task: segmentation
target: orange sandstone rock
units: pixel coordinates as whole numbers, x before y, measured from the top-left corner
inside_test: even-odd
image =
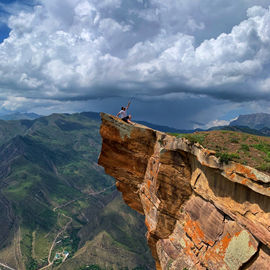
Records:
[[[233,162],[226,164],[220,163],[214,152],[205,149],[197,143],[193,144],[186,139],[174,137],[151,129],[141,125],[131,125],[110,115],[101,113],[102,123],[100,131],[103,141],[102,148],[98,163],[104,167],[106,172],[115,178],[118,190],[122,192],[123,198],[130,207],[145,215],[145,222],[148,230],[147,237],[148,243],[156,263],[156,269],[209,269],[214,270],[259,269],[269,269],[270,259],[270,177],[252,168]]]

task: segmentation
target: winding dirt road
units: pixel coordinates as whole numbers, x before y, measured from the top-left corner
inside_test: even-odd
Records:
[[[37,270],[43,270],[49,267],[54,263],[54,259],[52,260],[50,260],[53,249],[58,238],[61,234],[65,232],[67,228],[70,224],[72,222],[72,218],[62,213],[60,214],[67,218],[69,219],[69,220],[61,231],[56,235],[49,251],[48,258],[48,264],[45,266]],[[78,198],[72,200],[54,208],[53,209],[54,212],[58,209],[62,208],[80,199],[86,198],[92,196],[104,193],[106,191],[116,185],[114,184],[100,191],[94,192],[87,194],[87,196],[82,196]],[[16,270],[17,269],[13,269],[9,268],[12,270]]]
[[[2,263],[0,263],[0,266],[2,266],[10,270],[16,270],[16,269],[9,267],[9,266]]]
[[[103,189],[104,190],[88,193],[87,196],[81,196],[77,198],[67,202],[54,208],[53,209],[54,212],[57,208],[58,209],[68,206],[68,205],[73,203],[81,199],[86,199],[88,197],[93,196],[104,193],[106,191],[115,186],[115,184],[112,185],[108,187]]]

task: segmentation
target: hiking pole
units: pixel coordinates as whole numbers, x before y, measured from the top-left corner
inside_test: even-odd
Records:
[[[132,96],[129,102],[130,104],[131,102],[135,97],[137,95],[133,95],[135,96]]]

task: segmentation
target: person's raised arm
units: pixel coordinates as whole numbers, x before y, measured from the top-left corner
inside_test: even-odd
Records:
[[[126,105],[126,111],[129,107],[131,102],[129,100],[127,107]]]

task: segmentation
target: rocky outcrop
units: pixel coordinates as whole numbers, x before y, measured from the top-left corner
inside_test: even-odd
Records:
[[[130,125],[110,115],[101,113],[102,123],[100,131],[103,141],[99,162],[105,169],[106,173],[115,178],[118,190],[122,192],[123,198],[130,207],[145,215],[145,222],[148,230],[147,237],[148,243],[156,263],[156,269],[197,269],[226,270],[247,269],[258,270],[269,269],[270,261],[270,177],[252,168],[233,162],[228,164],[220,163],[214,152],[206,149],[198,144],[190,143],[186,138],[177,138],[140,125]]]

